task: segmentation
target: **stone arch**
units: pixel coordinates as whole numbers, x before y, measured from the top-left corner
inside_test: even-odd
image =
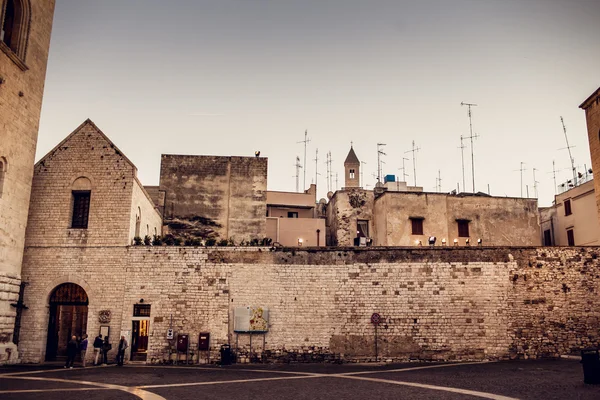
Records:
[[[141,218],[141,209],[138,205],[137,210],[135,224],[135,233],[134,237],[140,237]]]
[[[25,61],[25,57],[27,52],[29,33],[30,33],[31,13],[30,0],[3,0],[0,18],[0,30],[2,34],[2,43],[9,48],[21,61]]]
[[[80,176],[74,180],[71,186],[71,189],[75,191],[91,191],[92,189],[92,184],[90,179],[85,176]]]
[[[76,283],[72,282],[63,282],[48,291],[48,306],[49,310],[45,358],[48,361],[56,360],[57,358],[66,356],[67,345],[72,336],[80,338],[87,333],[89,297],[84,288]]]

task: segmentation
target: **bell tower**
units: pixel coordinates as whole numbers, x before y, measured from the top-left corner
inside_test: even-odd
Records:
[[[345,172],[345,188],[356,188],[360,187],[360,162],[355,153],[351,144],[351,148],[344,162]]]

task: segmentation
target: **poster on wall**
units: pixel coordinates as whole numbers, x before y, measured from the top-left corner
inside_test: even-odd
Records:
[[[102,335],[102,338],[109,337],[110,327],[111,326],[104,325],[100,327],[100,335]]]
[[[264,333],[268,332],[269,311],[268,308],[248,306],[249,307],[236,307],[234,310],[234,332],[239,333]]]

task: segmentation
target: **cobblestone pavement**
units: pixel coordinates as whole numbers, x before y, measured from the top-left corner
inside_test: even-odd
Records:
[[[482,398],[498,400],[521,399],[600,399],[600,385],[584,385],[581,364],[575,360],[536,360],[487,363],[433,364],[416,363],[387,365],[327,364],[205,366],[141,366],[76,368],[67,370],[61,368],[22,366],[0,368],[0,399],[46,399],[83,398],[87,400],[104,399],[182,400],[193,399],[283,399],[287,400],[322,399],[471,399]]]

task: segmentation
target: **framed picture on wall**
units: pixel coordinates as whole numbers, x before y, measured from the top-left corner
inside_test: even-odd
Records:
[[[110,330],[110,326],[106,325],[104,325],[100,327],[100,334],[101,334],[103,339],[106,337],[110,337],[109,334]]]

